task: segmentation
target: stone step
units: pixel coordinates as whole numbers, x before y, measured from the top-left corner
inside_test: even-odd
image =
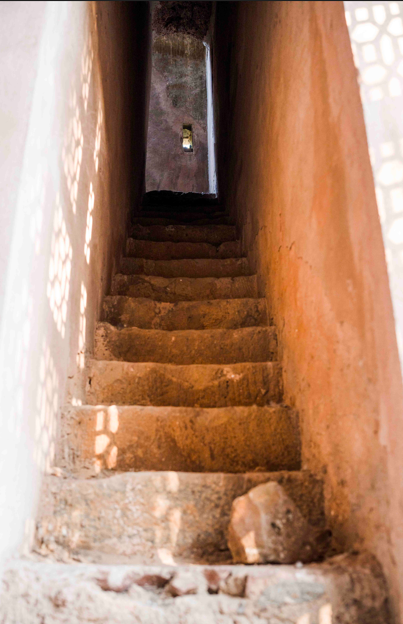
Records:
[[[161,554],[166,553],[190,562],[216,562],[230,558],[226,541],[232,501],[260,483],[275,481],[281,485],[313,527],[324,527],[323,494],[321,482],[307,471],[253,472],[240,474],[223,473],[168,472],[128,472],[102,478],[78,479],[45,476],[37,519],[37,545],[55,544],[73,555],[85,552],[95,559],[97,552],[127,560],[147,564],[162,562]]]
[[[188,224],[197,225],[235,225],[234,220],[227,216],[209,216],[207,217],[202,214],[198,214],[170,213],[168,217],[164,212],[146,212],[147,216],[138,216],[133,219],[133,224],[139,224],[144,226],[155,225],[184,225]]]
[[[229,218],[229,214],[221,210],[212,210],[207,212],[197,208],[194,209],[178,210],[174,207],[172,207],[168,210],[161,208],[158,206],[151,206],[146,209],[141,210],[136,216],[138,218],[168,218],[177,220],[192,221],[196,219],[208,219],[212,222],[216,222],[216,219]]]
[[[231,566],[173,565],[166,552],[166,559],[172,565],[112,565],[46,562],[23,559],[15,559],[8,563],[4,572],[2,599],[0,606],[0,620],[8,624],[91,624],[95,622],[113,624],[243,624],[281,623],[286,624],[332,624],[388,624],[390,620],[388,608],[388,592],[381,568],[374,557],[366,553],[355,555],[340,555],[324,562],[299,567],[288,565]]]
[[[219,245],[213,245],[208,243],[176,242],[161,242],[138,240],[128,237],[126,247],[126,255],[131,257],[146,258],[157,260],[165,260],[195,258],[230,258],[242,256],[240,241],[233,241],[225,242]]]
[[[276,471],[281,470],[298,470],[300,466],[300,439],[297,413],[289,408],[275,404],[261,407],[255,405],[207,409],[199,408],[140,406],[64,406],[61,417],[61,443],[56,464],[75,474],[83,474],[90,465],[102,470],[113,469],[118,471],[163,470],[194,472],[244,472],[258,470]]]
[[[221,299],[202,301],[183,301],[172,303],[155,301],[151,299],[120,296],[109,296],[104,299],[102,320],[119,327],[136,327],[146,329],[156,329],[169,331],[182,329],[195,330],[218,328],[231,329],[254,326],[263,326],[267,325],[266,299]]]
[[[201,213],[206,215],[215,214],[225,214],[224,206],[215,203],[207,204],[202,202],[191,204],[182,203],[178,202],[174,203],[168,203],[156,202],[143,205],[141,213],[146,213],[157,210],[166,214],[171,212],[182,213]]]
[[[211,277],[199,278],[189,278],[185,277],[167,278],[157,276],[137,275],[126,275],[118,274],[113,277],[111,295],[122,295],[132,297],[146,298],[164,302],[195,301],[222,299],[258,298],[256,276],[240,276],[233,278],[215,278]]]
[[[170,364],[150,363],[134,363],[111,361],[90,360],[88,366],[87,401],[90,405],[104,404],[173,406],[194,407],[220,407],[242,405],[268,405],[271,401],[279,403],[282,398],[282,382],[281,367],[277,362],[247,363],[224,365],[192,365],[182,366]]]
[[[138,275],[139,274],[169,277],[236,277],[243,275],[250,275],[249,264],[247,258],[207,259],[196,259],[156,260],[140,258],[126,258],[121,259],[120,272],[124,274]]]
[[[177,242],[207,243],[215,245],[230,241],[237,241],[236,227],[227,225],[207,225],[203,226],[185,225],[170,225],[166,226],[158,225],[143,226],[138,224],[132,226],[130,233],[131,238],[139,240],[144,240],[164,242],[168,241]]]
[[[149,329],[142,329],[134,327],[120,329],[106,322],[96,324],[94,358],[101,360],[116,360],[130,362],[154,362],[169,363],[181,365],[204,364],[231,364],[239,362],[262,362],[277,360],[277,343],[275,327],[252,327],[236,329],[178,330],[172,331]]]

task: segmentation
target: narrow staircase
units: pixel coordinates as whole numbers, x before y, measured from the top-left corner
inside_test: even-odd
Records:
[[[240,624],[268,622],[298,624],[385,624],[388,618],[386,592],[382,575],[375,560],[367,554],[344,554],[313,564],[246,566],[232,564],[226,540],[232,501],[261,482],[278,481],[314,527],[325,528],[322,481],[302,468],[298,414],[282,403],[282,371],[278,360],[276,330],[268,320],[265,299],[259,298],[256,278],[242,252],[236,229],[220,205],[202,199],[189,205],[147,205],[133,226],[119,274],[114,277],[111,294],[105,298],[102,321],[97,325],[94,357],[88,364],[87,405],[64,407],[61,419],[61,439],[57,459],[59,476],[46,476],[36,528],[36,554],[8,569],[9,602],[1,608],[8,616],[7,622],[70,622],[173,624]]]

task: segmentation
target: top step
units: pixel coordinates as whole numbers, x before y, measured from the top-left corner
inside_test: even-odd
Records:
[[[220,212],[208,213],[208,214],[201,212],[167,212],[155,210],[149,211],[142,211],[134,218],[133,223],[144,225],[165,225],[176,224],[213,225],[234,225],[234,221],[224,213]]]
[[[132,239],[164,242],[168,241],[175,242],[180,242],[207,243],[217,245],[222,243],[236,240],[236,227],[227,225],[207,225],[203,226],[185,225],[156,225],[144,226],[136,223],[131,229],[130,235]]]
[[[147,193],[143,196],[142,207],[143,210],[153,209],[170,210],[198,210],[209,212],[224,209],[219,204],[218,198],[214,195],[210,194],[191,193],[187,193],[168,191],[152,191]]]

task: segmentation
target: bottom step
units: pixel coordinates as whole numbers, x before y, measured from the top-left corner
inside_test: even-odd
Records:
[[[324,563],[305,566],[181,566],[177,567],[70,565],[22,560],[14,561],[5,572],[0,603],[0,621],[9,624],[87,624],[96,622],[104,624],[263,624],[268,622],[286,624],[389,624],[386,587],[379,564],[369,554],[340,555]]]
[[[45,477],[37,523],[37,545],[39,553],[55,552],[57,556],[71,555],[85,562],[131,563],[148,564],[186,561],[190,562],[217,563],[231,560],[227,545],[227,532],[233,500],[261,483],[272,481],[279,482],[312,526],[324,527],[322,482],[307,471],[251,472],[242,474],[170,472],[127,472],[104,478],[80,479]]]

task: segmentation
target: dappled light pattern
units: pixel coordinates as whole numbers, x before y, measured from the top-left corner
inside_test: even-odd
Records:
[[[83,156],[84,138],[80,116],[80,110],[76,91],[73,87],[70,94],[69,103],[70,117],[63,147],[62,156],[63,166],[70,198],[71,206],[73,213],[76,214],[77,210],[78,185],[80,179],[81,165]]]
[[[118,431],[119,425],[119,414],[116,406],[110,406],[106,410],[101,410],[97,413],[96,422],[95,455],[95,467],[98,472],[103,469],[112,469],[116,467],[117,461],[118,449],[115,443],[114,434]]]
[[[177,543],[181,527],[181,509],[178,507],[172,507],[172,504],[167,497],[162,494],[157,496],[152,507],[152,514],[159,520],[165,520],[161,522],[155,527],[155,537],[156,551],[161,563],[168,565],[176,565],[173,554]],[[165,488],[168,492],[177,493],[179,489],[179,473],[172,471],[154,477],[158,480],[165,480]]]
[[[92,236],[93,218],[93,214],[95,199],[92,182],[91,181],[88,202],[87,216],[85,238],[84,253],[86,261],[88,265],[90,261],[90,244]]]
[[[64,217],[60,201],[58,196],[56,202],[56,207],[54,219],[54,226],[51,245],[51,255],[49,265],[49,272],[47,288],[47,294],[52,314],[58,330],[64,339],[67,316],[67,308],[69,293],[73,252]]]
[[[95,168],[96,172],[98,172],[101,143],[101,136],[103,117],[102,105],[100,101],[98,109],[98,114],[96,132],[95,144],[94,155]]]
[[[36,403],[35,436],[35,442],[34,459],[41,471],[49,472],[53,464],[55,453],[55,446],[57,427],[57,419],[59,399],[59,379],[49,346],[44,339],[42,346],[39,369],[39,376]]]
[[[83,281],[81,284],[80,308],[79,329],[77,361],[78,368],[83,370],[85,362],[85,355],[86,333],[86,319],[87,297],[87,290]]]
[[[91,36],[87,40],[86,45],[83,51],[82,59],[81,63],[82,85],[82,94],[84,106],[85,111],[87,111],[90,89],[91,73],[92,75],[93,57],[94,55]]]
[[[359,73],[360,88],[366,123],[371,162],[374,174],[379,215],[381,220],[395,316],[397,334],[401,359],[403,362],[403,344],[402,340],[403,318],[403,115],[403,11],[402,2],[371,2],[362,0],[345,2],[347,24],[349,29],[355,65]]]

